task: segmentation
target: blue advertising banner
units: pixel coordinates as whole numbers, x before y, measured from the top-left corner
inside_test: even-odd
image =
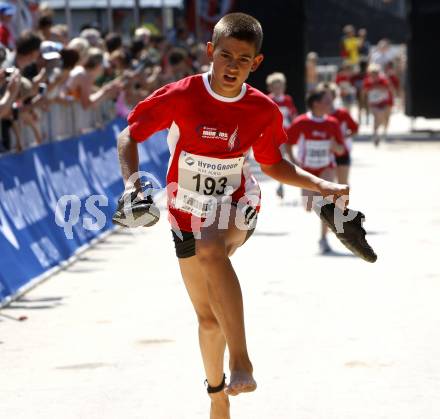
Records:
[[[116,148],[116,136],[127,125],[124,119],[115,119],[103,128],[80,137],[39,146],[19,154],[0,157],[0,304],[4,303],[46,273],[68,259],[92,240],[113,228],[111,217],[123,188]],[[148,172],[164,186],[169,154],[166,139],[167,131],[161,131],[139,146],[140,170]]]

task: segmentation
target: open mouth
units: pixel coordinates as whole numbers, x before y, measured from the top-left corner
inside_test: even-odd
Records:
[[[224,78],[225,81],[229,83],[233,83],[237,81],[237,77],[233,76],[232,76],[225,74],[223,78]]]

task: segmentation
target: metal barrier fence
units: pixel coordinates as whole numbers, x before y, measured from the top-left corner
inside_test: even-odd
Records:
[[[47,111],[36,109],[35,112],[38,118],[38,125],[42,138],[42,143],[48,143],[78,136],[102,127],[116,116],[116,109],[114,101],[109,100],[101,103],[98,107],[94,108],[84,109],[79,102],[73,101],[70,103],[60,103],[54,102],[50,104]],[[35,133],[31,127],[20,121],[18,125],[21,136],[23,149],[27,149],[37,144]],[[11,132],[12,142],[12,148],[9,152],[15,152],[16,140],[14,132]],[[1,155],[8,154],[3,152]]]
[[[66,104],[53,103],[45,116],[45,121],[42,121],[42,127],[46,128],[45,137],[48,141],[60,140],[80,135],[101,127],[107,122],[115,117],[115,103],[112,101],[105,101],[95,108],[84,109],[79,102],[76,101]]]

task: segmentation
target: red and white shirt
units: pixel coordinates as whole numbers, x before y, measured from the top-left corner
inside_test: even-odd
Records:
[[[276,96],[270,92],[269,96],[277,105],[281,112],[283,116],[283,125],[285,129],[290,125],[297,114],[298,113],[292,97],[288,94],[284,94],[280,96]]]
[[[400,87],[400,81],[398,77],[395,73],[388,73],[390,74],[386,74],[386,76],[390,82],[392,87],[396,90],[394,91],[398,91]]]
[[[356,73],[351,76],[350,81],[352,85],[358,93],[361,89],[362,89],[364,80],[366,76],[365,74],[361,73]]]
[[[8,26],[9,25],[3,24],[5,23],[0,23],[0,43],[4,46],[9,49],[14,49],[15,47],[15,42],[13,34]]]
[[[359,127],[357,123],[353,119],[347,109],[341,107],[334,110],[330,115],[338,121],[341,131],[343,137],[345,141],[345,146],[347,151],[346,155],[350,153],[352,149],[352,138],[351,136],[357,133]]]
[[[369,106],[380,107],[393,105],[393,97],[389,81],[383,76],[379,76],[379,78],[375,81],[370,77],[368,75],[364,81],[363,87],[367,95],[367,99]]]
[[[332,140],[340,144],[344,145],[344,141],[338,121],[334,118],[327,115],[321,118],[315,117],[309,112],[297,117],[292,124],[287,130],[288,140],[288,144],[295,144],[298,146],[297,153],[297,158],[302,168],[314,174],[319,176],[322,171],[326,169],[335,167],[335,159],[334,154],[331,150]]]
[[[184,231],[195,231],[194,218],[200,221],[205,217],[212,199],[230,195],[233,201],[242,202],[249,198],[249,203],[259,209],[260,190],[256,180],[250,172],[248,158],[251,147],[256,161],[262,164],[275,164],[283,159],[278,147],[287,140],[282,124],[283,118],[276,105],[263,93],[245,83],[239,95],[232,98],[220,96],[212,90],[209,81],[209,73],[201,75],[190,76],[161,88],[139,103],[128,116],[129,131],[132,139],[138,142],[146,140],[155,132],[169,128],[168,143],[171,154],[167,176],[168,200],[170,219],[172,225]]]
[[[345,74],[338,73],[336,76],[335,82],[338,86],[339,87],[341,96],[343,97],[351,95],[354,93],[354,86],[352,85],[352,81],[350,76]]]

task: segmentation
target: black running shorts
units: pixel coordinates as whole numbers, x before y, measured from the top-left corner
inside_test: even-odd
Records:
[[[341,156],[336,156],[336,162],[337,166],[350,166],[351,164],[351,159],[350,154],[346,154]]]
[[[180,231],[182,239],[178,236],[174,230],[170,230],[172,231],[173,239],[175,247],[176,255],[179,258],[187,258],[195,256],[195,249],[196,247],[194,234],[191,232]],[[252,229],[247,230],[247,234],[244,243],[249,239],[254,232],[255,228],[250,228]]]

